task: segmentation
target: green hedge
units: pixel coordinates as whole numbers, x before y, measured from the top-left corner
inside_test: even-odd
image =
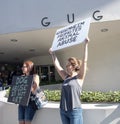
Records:
[[[110,102],[115,103],[120,102],[120,91],[113,91],[105,92],[93,91],[95,92],[91,91],[82,91],[81,97],[80,98],[82,102],[92,103],[93,102]],[[59,90],[46,90],[44,91],[49,102],[50,101],[60,101],[61,95],[61,91]],[[10,90],[9,88],[6,92],[6,96],[7,98],[9,94],[9,90]]]
[[[82,94],[80,98],[82,102],[92,103],[93,102],[100,102],[98,103],[103,102],[108,102],[115,103],[120,102],[120,91],[113,91],[105,92],[101,92],[93,91],[95,92],[91,91],[82,91]],[[61,92],[60,90],[56,90],[52,91],[46,90],[45,93],[47,97],[48,100],[51,101],[60,101]]]
[[[120,91],[116,91],[102,92],[97,92],[87,91],[83,91],[81,97],[81,101],[84,102],[111,102],[115,103],[120,102]]]

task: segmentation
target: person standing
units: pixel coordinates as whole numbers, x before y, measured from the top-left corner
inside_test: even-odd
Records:
[[[51,53],[52,59],[56,69],[63,80],[64,80],[62,84],[61,94],[60,107],[60,112],[62,123],[63,124],[83,124],[82,108],[81,105],[80,97],[84,80],[85,78],[87,66],[88,54],[88,43],[89,39],[87,37],[84,42],[84,53],[82,61],[74,57],[72,57],[68,58],[68,61],[66,65],[66,70],[65,70],[61,67],[60,63],[55,54],[55,52],[52,52],[51,47],[49,50],[50,55]]]
[[[19,105],[18,108],[18,116],[19,124],[31,124],[32,121],[35,114],[36,110],[31,101],[30,99],[28,105],[29,106],[25,106]],[[33,71],[35,70],[34,67],[34,63],[32,61],[28,60],[26,62],[25,60],[22,67],[22,71],[23,75],[21,76],[26,76],[33,75],[33,82],[31,90],[31,94],[34,94],[36,90],[39,86],[39,76]]]

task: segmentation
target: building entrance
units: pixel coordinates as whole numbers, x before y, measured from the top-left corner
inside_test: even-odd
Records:
[[[40,83],[42,84],[46,83],[44,84],[48,84],[53,81],[54,83],[55,79],[55,67],[52,65],[38,65],[37,67],[36,65],[36,70],[40,77]]]

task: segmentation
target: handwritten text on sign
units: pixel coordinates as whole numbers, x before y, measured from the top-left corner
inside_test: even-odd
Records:
[[[34,77],[30,76],[14,76],[12,82],[12,86],[10,92],[9,99],[8,97],[8,102],[12,102],[17,104],[26,105],[28,104],[30,93],[31,89],[32,79]]]
[[[52,46],[52,51],[54,51],[65,48],[66,47],[72,46],[80,43],[83,42],[88,35],[88,33],[90,22],[90,18],[87,19],[82,21],[81,21],[65,27],[58,30],[56,32]]]

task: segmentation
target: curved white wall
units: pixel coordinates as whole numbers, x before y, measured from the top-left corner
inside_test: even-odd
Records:
[[[118,104],[82,104],[83,110],[83,118],[84,124],[119,124],[120,122],[120,105]],[[37,111],[32,122],[32,124],[62,124],[61,121],[59,111],[59,104],[57,103],[49,103],[45,108],[41,108],[43,109]],[[13,104],[5,103],[0,101],[0,124],[18,124],[17,115],[18,117],[17,105]]]
[[[89,0],[82,1],[78,0],[71,0],[67,1],[63,0],[58,1],[54,0],[50,1],[46,0],[22,0],[18,1],[14,0],[10,1],[11,0],[0,1],[0,34],[16,32],[35,30],[44,28],[48,28],[58,26],[63,26],[67,24],[69,23],[67,22],[77,21],[85,18],[94,16],[95,17],[91,20],[94,21],[102,21],[115,20],[120,19],[120,1],[118,0],[98,0],[100,1],[93,0],[89,1]],[[93,13],[96,11],[95,15]],[[73,16],[74,14],[74,18],[73,20]],[[101,20],[98,19],[101,18]],[[100,17],[103,16],[102,18]]]

